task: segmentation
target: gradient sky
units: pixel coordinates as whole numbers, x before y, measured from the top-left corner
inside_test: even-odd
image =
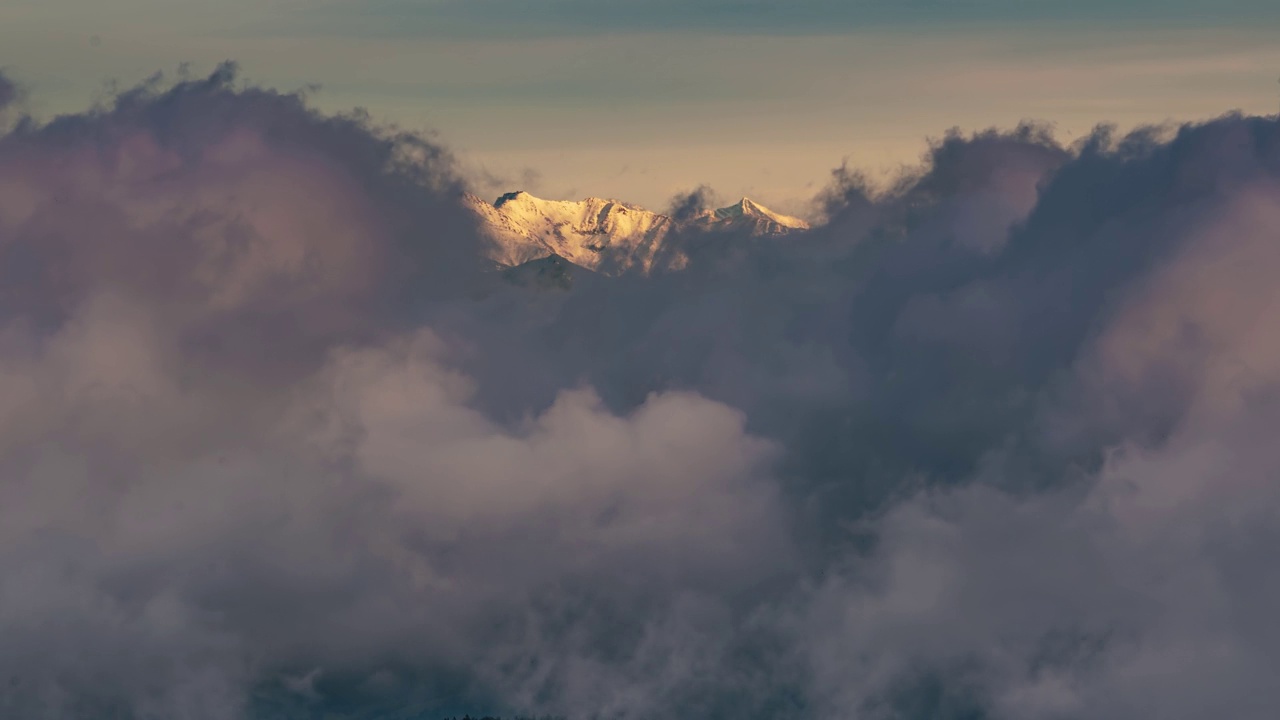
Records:
[[[364,106],[378,119],[436,132],[457,154],[483,193],[523,188],[548,197],[613,196],[661,208],[673,193],[706,182],[726,201],[745,194],[798,215],[842,160],[877,174],[918,159],[927,138],[953,128],[1009,127],[1024,119],[1050,120],[1067,140],[1106,120],[1122,125],[1206,118],[1228,111],[1275,112],[1280,66],[1280,4],[1267,0],[970,0],[789,0],[629,0],[218,0],[8,0],[0,5],[0,65],[28,88],[27,108],[39,116],[78,109],[103,96],[109,80],[127,84],[189,62],[193,72],[205,72],[225,58],[239,61],[247,79],[288,90],[318,84],[315,102],[329,111]]]

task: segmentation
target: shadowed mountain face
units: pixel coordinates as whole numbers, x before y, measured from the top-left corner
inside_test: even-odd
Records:
[[[688,264],[687,254],[673,249],[670,238],[681,233],[700,232],[736,233],[747,237],[778,236],[809,228],[804,220],[777,214],[746,198],[729,207],[696,212],[680,220],[619,201],[590,198],[580,201],[550,201],[519,191],[502,195],[492,205],[471,194],[464,195],[464,204],[477,215],[487,246],[487,256],[502,265],[513,266],[555,254],[579,266],[610,275],[629,273],[647,274],[657,269],[678,269]]]
[[[1280,524],[1280,239],[1280,127],[1275,118],[1237,116],[1114,138],[1105,128],[1067,148],[1038,126],[946,137],[889,192],[876,193],[842,170],[821,197],[826,222],[808,229],[749,203],[709,211],[702,189],[675,201],[667,218],[608,200],[561,204],[518,194],[467,208],[448,153],[428,140],[312,111],[300,97],[242,85],[229,65],[209,77],[128,89],[103,106],[43,123],[16,115],[0,136],[0,718],[75,720],[353,720],[545,713],[582,719],[887,720],[1270,720],[1280,704],[1280,577],[1275,560]]]
[[[574,265],[558,255],[553,254],[549,256],[527,261],[507,268],[503,272],[503,277],[509,282],[518,286],[547,289],[570,290],[573,284],[573,271]]]

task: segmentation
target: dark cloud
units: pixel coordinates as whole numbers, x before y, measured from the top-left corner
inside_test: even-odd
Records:
[[[0,69],[0,113],[2,113],[12,105],[19,99],[19,87]]]
[[[1275,704],[1280,638],[1271,628],[1280,585],[1272,560],[1280,497],[1274,478],[1280,347],[1275,334],[1280,129],[1273,119],[1228,116],[1202,124],[1117,135],[1104,128],[1069,148],[1038,126],[946,136],[890,190],[878,192],[844,168],[819,199],[828,221],[808,233],[766,238],[690,230],[671,241],[690,258],[683,269],[614,279],[555,265],[557,282],[511,283],[484,268],[456,169],[444,148],[358,116],[320,116],[299,97],[241,83],[229,64],[207,78],[155,79],[92,111],[14,127],[0,138],[0,637],[0,716],[74,718],[432,717],[463,712],[551,712],[577,717],[1158,718],[1266,717]],[[698,209],[711,191],[702,187],[674,204]]]
[[[673,197],[666,214],[677,221],[686,221],[698,215],[714,208],[715,197],[711,188],[706,185],[701,185],[691,191],[680,193]]]

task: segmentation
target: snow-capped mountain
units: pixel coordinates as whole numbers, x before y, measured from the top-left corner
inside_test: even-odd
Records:
[[[808,223],[801,219],[776,213],[744,196],[739,202],[727,207],[708,211],[695,216],[695,222],[718,227],[749,230],[752,235],[779,235],[810,228]]]
[[[543,200],[521,190],[503,195],[491,204],[469,193],[465,198],[466,205],[477,214],[488,245],[487,256],[501,265],[511,267],[555,255],[579,266],[610,275],[632,272],[648,273],[656,267],[679,268],[687,260],[680,252],[665,246],[664,242],[673,231],[693,227],[705,230],[744,230],[754,236],[776,236],[808,228],[806,221],[776,213],[746,198],[729,207],[702,212],[682,221],[623,202],[592,197],[579,201]]]

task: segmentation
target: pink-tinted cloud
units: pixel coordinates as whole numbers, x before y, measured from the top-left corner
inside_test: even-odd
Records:
[[[646,277],[579,276],[568,292],[514,286],[485,270],[448,152],[429,141],[352,116],[321,116],[300,97],[242,84],[227,65],[207,78],[143,84],[94,109],[42,123],[20,117],[0,139],[0,578],[0,716],[69,718],[394,716],[519,711],[620,718],[686,713],[741,717],[999,718],[1267,716],[1280,654],[1270,618],[1280,587],[1270,557],[1279,502],[1273,435],[1280,360],[1271,332],[1280,139],[1274,119],[1238,117],[1117,137],[1105,128],[1069,147],[1038,126],[948,136],[892,189],[876,193],[846,168],[824,194],[829,222],[785,239],[694,232],[671,240],[692,258],[687,268]],[[712,192],[702,188],[677,204],[695,206]]]

